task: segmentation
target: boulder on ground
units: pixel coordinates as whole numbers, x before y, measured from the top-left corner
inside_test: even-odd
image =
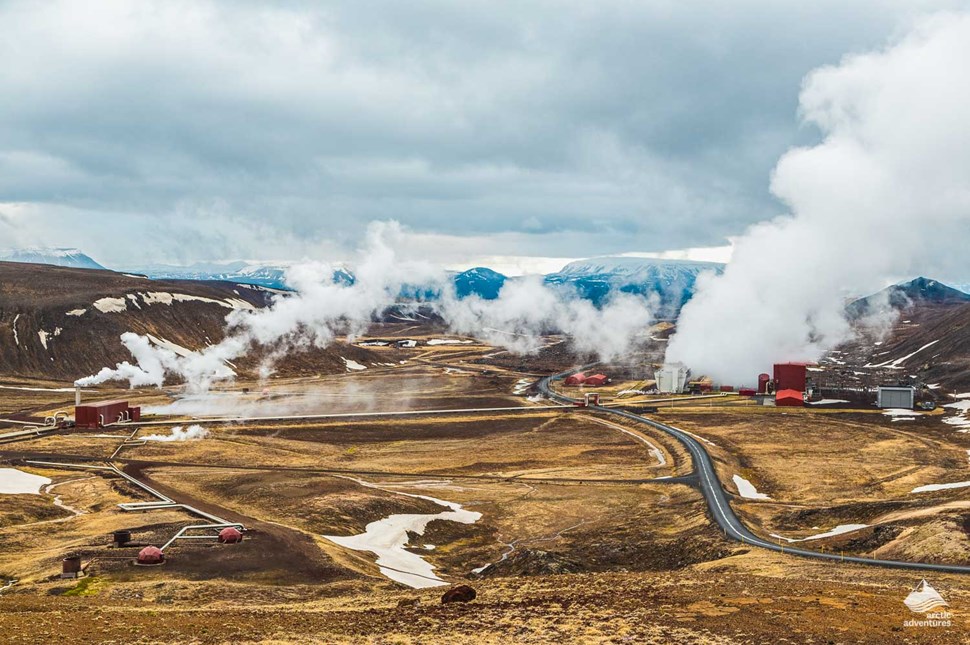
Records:
[[[450,589],[443,594],[441,601],[444,604],[456,602],[469,602],[475,599],[477,595],[476,591],[471,587],[467,585],[460,585]]]

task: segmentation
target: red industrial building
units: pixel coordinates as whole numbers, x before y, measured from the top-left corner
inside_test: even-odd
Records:
[[[778,390],[775,397],[775,406],[788,406],[795,407],[804,406],[804,399],[803,392],[799,390],[789,389]]]
[[[568,376],[565,380],[565,385],[570,386],[576,386],[581,385],[585,383],[587,379],[584,373],[578,372]]]
[[[777,393],[783,390],[795,390],[799,392],[804,392],[806,388],[807,374],[807,367],[810,363],[794,362],[774,364],[774,388]]]
[[[753,388],[740,388],[738,392],[740,396],[747,397],[754,397],[758,392]]]
[[[608,384],[609,380],[607,376],[603,374],[595,374],[585,378],[584,385],[591,386],[603,386]]]
[[[116,400],[79,405],[75,406],[75,424],[77,428],[96,429],[112,423],[123,421],[140,421],[140,407],[130,407],[127,401]]]

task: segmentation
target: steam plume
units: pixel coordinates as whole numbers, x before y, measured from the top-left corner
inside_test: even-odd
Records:
[[[112,380],[127,380],[131,386],[162,385],[168,377],[187,382],[190,392],[205,392],[214,383],[236,376],[226,364],[246,354],[254,345],[271,348],[270,361],[308,346],[327,347],[339,334],[352,338],[365,332],[372,320],[396,301],[406,285],[431,285],[442,297],[435,305],[455,332],[477,335],[520,354],[538,350],[541,333],[557,330],[570,335],[577,349],[609,360],[623,353],[651,320],[651,302],[638,296],[620,294],[600,309],[579,298],[573,298],[531,280],[506,284],[495,301],[484,301],[476,297],[459,300],[444,272],[425,263],[404,261],[394,252],[402,232],[397,223],[372,222],[351,285],[333,281],[333,266],[315,262],[296,265],[287,271],[287,281],[296,293],[278,298],[270,307],[259,310],[235,310],[227,317],[228,333],[222,342],[185,356],[152,345],[148,338],[129,333],[122,335],[122,342],[134,358],[76,382],[84,387]]]
[[[209,436],[209,431],[198,425],[192,425],[187,428],[180,426],[174,426],[169,435],[163,435],[155,434],[142,437],[145,441],[160,442],[180,442],[201,440]]]
[[[842,307],[847,296],[875,291],[891,280],[924,272],[944,272],[960,264],[970,217],[970,130],[967,126],[970,98],[970,17],[964,14],[941,14],[920,22],[907,36],[883,51],[845,58],[839,65],[817,69],[804,80],[799,104],[804,120],[819,127],[825,138],[817,146],[790,150],[777,164],[770,188],[791,209],[790,215],[754,226],[736,243],[733,258],[722,276],[701,278],[696,296],[685,307],[667,352],[667,360],[681,361],[720,380],[751,383],[755,375],[778,360],[814,360],[853,334]]]

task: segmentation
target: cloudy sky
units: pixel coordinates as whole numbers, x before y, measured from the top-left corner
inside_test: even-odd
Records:
[[[888,0],[699,3],[682,1],[428,1],[276,2],[169,0],[162,2],[0,2],[0,246],[77,246],[107,265],[230,259],[342,259],[356,246],[371,220],[397,220],[408,229],[411,253],[452,265],[516,263],[510,257],[534,257],[519,264],[539,267],[567,258],[722,247],[752,224],[780,215],[786,208],[768,191],[773,167],[791,146],[817,144],[820,133],[798,117],[798,98],[804,76],[820,66],[836,64],[847,54],[881,48],[927,12],[967,7],[967,2]],[[694,251],[689,257],[722,257],[715,251]]]

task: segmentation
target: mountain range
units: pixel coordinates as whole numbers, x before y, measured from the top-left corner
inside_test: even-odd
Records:
[[[559,271],[541,277],[546,284],[600,304],[614,292],[623,292],[648,296],[655,293],[658,298],[663,318],[675,316],[681,307],[692,295],[697,276],[706,271],[720,273],[725,266],[717,263],[625,257],[602,257],[570,262]],[[124,267],[124,273],[143,275],[154,280],[220,281],[286,290],[286,272],[290,264],[246,261],[228,262],[203,262],[182,266],[160,264]],[[484,299],[495,299],[506,282],[517,280],[486,267],[477,267],[450,274],[459,298],[474,295]],[[0,260],[82,268],[105,268],[77,249],[44,249],[36,248],[12,251],[0,256]],[[409,284],[402,292],[402,298],[408,300],[433,300],[438,296],[435,288]],[[351,269],[340,267],[335,270],[334,280],[350,285],[355,279]]]
[[[72,248],[56,248],[28,247],[26,248],[0,250],[0,261],[50,265],[73,268],[92,269],[106,269],[104,267],[78,249]]]
[[[675,318],[681,308],[693,295],[698,276],[705,272],[721,273],[725,266],[719,263],[619,256],[584,259],[568,263],[559,271],[542,276],[544,283],[556,289],[566,290],[598,305],[616,292],[658,297],[659,318]],[[232,261],[228,262],[201,262],[185,266],[159,264],[124,267],[124,273],[143,275],[154,280],[221,281],[287,291],[286,272],[291,264],[282,262]],[[852,318],[869,315],[887,307],[901,309],[912,303],[944,304],[970,302],[966,289],[955,288],[925,277],[893,285],[880,292],[850,303],[846,308]],[[106,268],[78,249],[34,247],[0,251],[0,261],[45,264],[72,268],[99,269]],[[485,266],[451,274],[457,295],[462,298],[474,295],[484,299],[495,299],[506,283],[521,278],[506,276]],[[409,285],[402,290],[402,300],[434,300],[438,294],[435,288],[419,285]],[[333,280],[351,285],[355,279],[351,268],[337,266]]]

